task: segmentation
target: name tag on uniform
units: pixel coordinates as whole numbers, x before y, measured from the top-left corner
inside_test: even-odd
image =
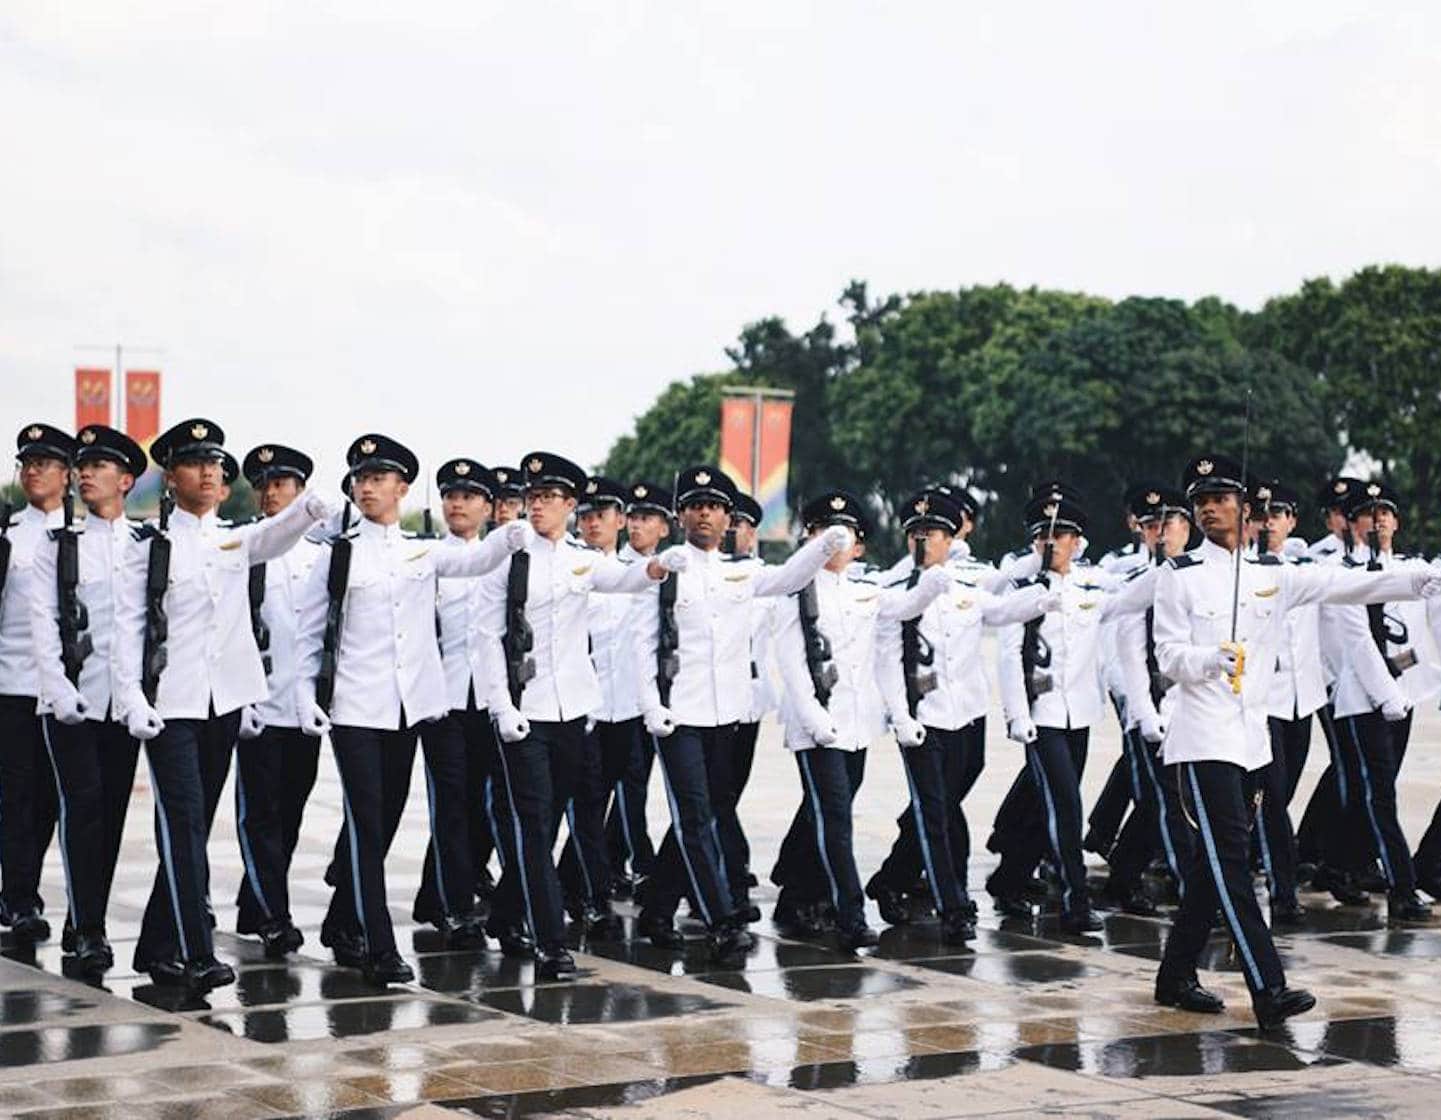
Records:
[[[590,571],[593,565],[588,564],[583,566],[571,569],[574,576],[581,576]]]
[[[428,555],[430,548],[424,548],[406,557],[405,562],[409,563],[420,559]]]
[[[1082,601],[1077,604],[1078,609],[1083,610],[1091,610],[1098,606],[1097,601]]]
[[[228,540],[222,543],[218,546],[219,550],[224,551],[230,551],[240,548],[243,542],[239,538]]]
[[[1280,587],[1277,585],[1272,587],[1256,590],[1254,593],[1257,598],[1266,598],[1276,595]]]

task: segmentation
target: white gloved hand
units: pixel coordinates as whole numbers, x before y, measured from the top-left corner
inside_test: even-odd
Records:
[[[152,706],[142,701],[128,709],[126,718],[127,728],[131,737],[142,742],[155,738],[164,728],[164,722]]]
[[[927,597],[935,598],[949,593],[954,583],[953,577],[944,565],[938,564],[927,568],[921,574],[917,585]]]
[[[57,722],[70,726],[78,725],[84,721],[88,713],[88,703],[80,692],[67,681],[65,693],[51,700],[51,713]]]
[[[508,706],[498,709],[492,707],[492,715],[500,738],[507,743],[518,743],[529,737],[530,733],[529,721],[515,707]]]
[[[661,569],[668,573],[680,573],[686,571],[689,565],[689,556],[683,547],[675,546],[666,549],[658,554],[654,559]]]
[[[513,553],[526,549],[535,539],[536,535],[528,520],[521,518],[507,523],[496,530],[503,534],[503,539],[507,550]]]
[[[831,557],[854,546],[855,535],[849,527],[842,525],[834,525],[827,528],[821,536],[822,550],[826,556]]]
[[[240,739],[251,740],[259,737],[266,726],[253,705],[242,707],[238,734]]]
[[[644,724],[648,733],[657,738],[665,738],[672,734],[676,728],[673,715],[668,708],[660,707],[644,712]]]
[[[327,712],[312,696],[299,705],[298,713],[301,731],[305,734],[312,737],[320,737],[327,733],[331,730],[331,721]]]
[[[1010,739],[1020,744],[1025,745],[1035,742],[1038,736],[1037,727],[1028,715],[1015,717],[1009,721],[1007,733]]]
[[[926,730],[923,724],[908,715],[904,715],[893,719],[894,730],[898,744],[902,747],[917,747],[924,743],[926,736]]]
[[[1159,714],[1150,713],[1141,716],[1138,726],[1142,738],[1149,743],[1159,743],[1163,741],[1167,730],[1166,722]]]
[[[1384,702],[1381,707],[1381,714],[1386,722],[1399,722],[1405,719],[1410,712],[1412,707],[1410,701],[1401,696]]]
[[[1412,577],[1413,590],[1420,598],[1429,599],[1441,596],[1441,575],[1433,567],[1415,572]]]
[[[830,714],[816,699],[812,698],[808,703],[802,705],[798,713],[803,730],[818,746],[829,746],[838,739],[839,733]]]
[[[338,517],[341,509],[340,503],[334,502],[317,492],[310,492],[305,495],[304,502],[304,508],[307,514],[313,522],[327,522]]]
[[[1238,655],[1236,649],[1218,647],[1207,656],[1205,667],[1206,674],[1212,677],[1230,676],[1234,674],[1238,663]]]
[[[1041,613],[1048,613],[1058,611],[1063,608],[1063,598],[1060,590],[1048,589],[1037,598],[1036,607]]]

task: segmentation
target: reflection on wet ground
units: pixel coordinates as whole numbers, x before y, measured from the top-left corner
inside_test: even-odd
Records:
[[[167,1023],[115,1023],[59,1028],[8,1030],[0,1033],[0,1066],[11,1067],[129,1054],[157,1049],[178,1036],[180,1027]]]
[[[330,1038],[338,1039],[432,1026],[480,1022],[498,1017],[481,1010],[450,1002],[410,999],[352,1001],[233,1013],[208,1014],[198,1018],[201,1023],[257,1042],[274,1043]]]
[[[495,1009],[550,1023],[569,1024],[625,1023],[685,1014],[715,1008],[717,1004],[699,995],[665,992],[645,986],[619,983],[591,984],[582,983],[565,986],[526,988],[492,992],[481,998],[484,1004]]]

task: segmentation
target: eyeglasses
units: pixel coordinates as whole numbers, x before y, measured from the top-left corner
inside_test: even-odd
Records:
[[[546,504],[563,501],[569,496],[566,492],[558,488],[544,487],[526,490],[526,501],[533,503],[537,502]]]

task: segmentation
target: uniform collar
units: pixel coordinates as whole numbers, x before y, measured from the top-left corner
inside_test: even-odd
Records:
[[[447,533],[442,539],[442,545],[445,547],[456,548],[472,548],[478,546],[481,540],[479,536],[471,539],[467,539],[455,534]]]
[[[48,529],[62,526],[64,518],[63,506],[56,507],[53,511],[46,512],[33,505],[27,504],[16,516],[17,524],[31,523],[38,524]]]
[[[1208,537],[1204,537],[1198,551],[1202,553],[1204,558],[1217,559],[1233,562],[1234,553],[1216,544]]]
[[[390,543],[404,539],[399,521],[389,524],[384,524],[362,517],[358,527],[361,537]]]
[[[218,524],[218,512],[214,507],[199,518],[185,510],[176,507],[170,515],[170,527],[181,526],[202,531],[215,529]]]
[[[686,541],[684,546],[699,562],[711,565],[719,564],[722,558],[722,554],[719,549],[703,550]]]
[[[628,542],[621,549],[619,554],[622,559],[633,562],[647,561],[652,558],[641,553]]]

